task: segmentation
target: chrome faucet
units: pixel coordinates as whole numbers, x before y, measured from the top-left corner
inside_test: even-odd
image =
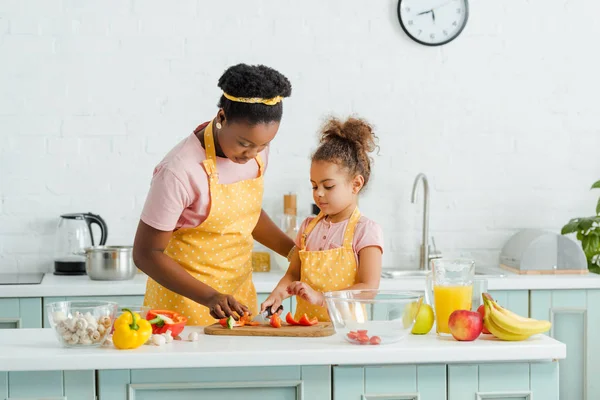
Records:
[[[430,270],[429,261],[434,258],[441,258],[441,253],[437,251],[433,237],[431,239],[434,245],[433,251],[430,251],[429,240],[429,186],[427,178],[424,173],[419,173],[414,180],[412,192],[411,202],[415,203],[417,199],[417,190],[419,181],[423,181],[423,192],[424,196],[422,236],[422,242],[420,248],[420,261],[419,270]]]

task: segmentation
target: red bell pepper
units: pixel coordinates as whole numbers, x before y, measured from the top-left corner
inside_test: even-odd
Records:
[[[286,315],[286,322],[290,325],[299,325],[298,321],[295,320],[290,311]]]
[[[270,325],[275,328],[280,328],[281,326],[281,319],[278,314],[273,314],[271,318],[270,319]]]
[[[306,326],[312,326],[318,324],[318,320],[315,316],[311,319],[308,318],[307,314],[304,314],[300,319],[298,322],[299,325]]]
[[[291,313],[292,312],[288,312],[286,316],[286,322],[290,325],[311,326],[318,324],[318,320],[315,316],[311,319],[309,319],[306,313],[302,315],[302,316],[297,322],[294,318]]]
[[[167,310],[151,310],[147,312],[146,318],[151,325],[153,334],[161,334],[170,331],[172,336],[175,337],[179,335],[183,330],[188,320],[186,317],[176,312]]]

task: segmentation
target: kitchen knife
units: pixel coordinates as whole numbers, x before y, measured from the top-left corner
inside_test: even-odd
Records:
[[[260,322],[266,324],[270,323],[270,318],[273,314],[271,311],[271,307],[269,307],[263,312],[258,314],[257,318],[256,319]],[[277,310],[277,312],[282,311],[284,307],[282,306],[284,305],[280,305]]]

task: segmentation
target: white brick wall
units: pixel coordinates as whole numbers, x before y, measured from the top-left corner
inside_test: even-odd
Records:
[[[431,232],[443,253],[472,255],[480,264],[494,264],[503,242],[518,228],[536,227],[557,231],[569,218],[593,213],[597,193],[587,191],[591,183],[600,178],[600,114],[598,110],[600,55],[596,50],[600,26],[594,19],[600,12],[600,3],[590,1],[516,0],[511,2],[471,0],[471,16],[465,32],[454,42],[439,49],[413,44],[401,30],[396,18],[396,1],[231,1],[227,2],[123,0],[0,0],[0,271],[52,269],[53,230],[59,213],[92,211],[103,216],[110,226],[109,243],[131,244],[153,167],[163,155],[192,129],[215,114],[218,96],[217,79],[226,67],[236,62],[263,63],[282,70],[293,82],[293,97],[285,102],[284,120],[273,147],[264,208],[273,213],[280,211],[282,194],[296,189],[303,214],[311,203],[307,157],[316,144],[316,131],[324,116],[357,114],[375,123],[382,150],[376,160],[372,185],[361,200],[361,211],[383,225],[386,237],[385,267],[411,268],[417,264],[422,206],[409,203],[413,177],[425,171],[431,182]]]

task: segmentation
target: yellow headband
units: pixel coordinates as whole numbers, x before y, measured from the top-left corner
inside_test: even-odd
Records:
[[[228,94],[224,92],[223,96],[231,101],[237,102],[248,103],[261,103],[267,105],[275,105],[279,103],[282,99],[282,96],[278,96],[271,98],[267,99],[261,98],[253,98],[235,97]]]

